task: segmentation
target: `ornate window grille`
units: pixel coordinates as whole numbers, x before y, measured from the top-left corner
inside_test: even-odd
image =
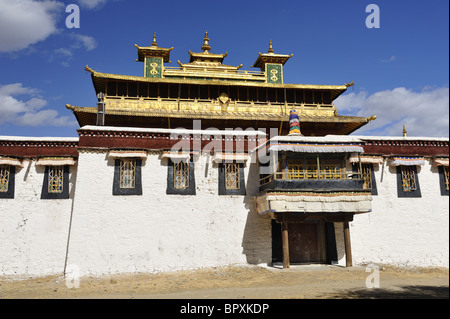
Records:
[[[188,189],[189,187],[189,163],[184,162],[180,161],[179,163],[174,163],[174,188],[177,189]]]
[[[125,188],[129,189],[131,188],[135,188],[136,168],[136,160],[130,159],[122,159],[120,165],[120,188]]]
[[[402,166],[401,169],[402,185],[403,191],[407,192],[411,191],[415,191],[417,189],[415,173],[413,166]]]
[[[8,165],[0,165],[0,192],[6,192],[8,191],[8,187],[10,175],[10,170]]]
[[[224,164],[225,172],[225,188],[228,189],[240,189],[240,179],[239,168],[240,168],[238,163],[226,163]]]
[[[48,172],[48,193],[62,193],[63,191],[63,182],[64,170],[64,166],[50,166]]]
[[[448,192],[449,188],[449,167],[447,166],[443,166],[444,180],[445,186],[445,188]]]
[[[317,165],[317,159],[306,159],[304,160],[289,160],[287,166],[287,171],[289,174],[289,179],[342,179],[341,168],[341,161],[337,159],[319,159],[320,172]]]
[[[363,189],[371,189],[373,188],[372,179],[371,165],[369,164],[362,164],[362,175],[363,185]]]
[[[320,177],[318,178],[325,179],[341,179],[341,161],[336,159],[324,159],[326,160],[321,160],[320,165],[321,166]]]

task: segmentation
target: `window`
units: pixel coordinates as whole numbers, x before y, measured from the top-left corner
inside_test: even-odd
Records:
[[[370,189],[372,195],[377,195],[377,187],[374,174],[374,165],[370,163],[363,163],[362,165],[361,163],[362,171],[362,185],[363,189]],[[355,172],[359,171],[359,165],[355,164],[353,166],[353,171]]]
[[[438,166],[440,183],[441,195],[446,196],[450,195],[449,194],[449,166]]]
[[[182,190],[190,188],[189,187],[189,163],[183,162],[181,161],[177,163],[174,163],[173,175],[174,181],[174,188]]]
[[[48,170],[48,193],[62,193],[64,188],[63,189],[64,175],[64,166],[50,166]]]
[[[245,195],[246,193],[245,185],[244,168],[244,164],[235,162],[229,163],[220,162],[219,165],[219,195]]]
[[[194,164],[191,158],[186,161],[185,160],[168,158],[168,164],[167,185],[166,194],[192,195],[196,195],[195,177],[194,172]]]
[[[403,166],[401,169],[402,188],[404,192],[409,192],[417,190],[415,174],[415,170],[411,167],[407,166]]]
[[[398,197],[421,197],[419,182],[417,174],[416,166],[408,166],[402,165],[397,167],[397,181]]]
[[[41,195],[41,199],[65,199],[69,198],[69,165],[59,165],[57,166],[45,166],[44,180],[43,183]]]
[[[142,160],[135,158],[125,158],[121,159],[115,159],[115,167],[113,185],[113,195],[142,195],[141,168]]]
[[[0,198],[14,198],[14,194],[15,174],[15,166],[11,165],[0,165]]]
[[[239,165],[240,164],[234,163],[226,163],[225,165],[224,163],[225,177],[225,189],[230,190],[239,189],[240,187]]]
[[[320,170],[318,169],[317,162],[317,158],[309,158],[304,159],[288,160],[287,165],[288,179],[342,179],[342,164],[340,159],[319,159],[319,164]]]

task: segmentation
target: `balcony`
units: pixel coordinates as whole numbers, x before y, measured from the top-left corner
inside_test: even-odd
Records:
[[[358,172],[348,172],[342,169],[334,172],[324,171],[288,172],[278,172],[261,178],[259,188],[260,192],[265,191],[300,191],[323,192],[338,192],[342,191],[346,192],[365,191],[370,191],[369,189],[365,189],[363,180]]]

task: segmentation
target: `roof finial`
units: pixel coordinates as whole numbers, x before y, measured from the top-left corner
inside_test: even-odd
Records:
[[[207,30],[205,33],[205,37],[203,38],[204,42],[204,43],[201,48],[205,53],[208,53],[209,50],[211,50],[211,48],[208,41],[209,41],[208,34]]]
[[[155,46],[157,46],[156,37],[156,32],[154,32],[153,40],[152,45],[153,46],[157,47]]]
[[[407,133],[404,123],[403,126],[403,137],[407,137]]]
[[[270,40],[268,53],[274,53],[272,45],[272,40]]]

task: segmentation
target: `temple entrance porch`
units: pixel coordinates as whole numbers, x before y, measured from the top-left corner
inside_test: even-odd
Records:
[[[303,213],[275,213],[272,222],[272,263],[283,262],[283,268],[288,268],[292,264],[334,264],[338,262],[338,256],[336,240],[336,231],[335,226],[341,223],[342,227],[337,228],[344,233],[337,235],[344,239],[346,267],[352,267],[352,260],[349,228],[348,223],[353,220],[353,213],[317,213],[312,215]]]

